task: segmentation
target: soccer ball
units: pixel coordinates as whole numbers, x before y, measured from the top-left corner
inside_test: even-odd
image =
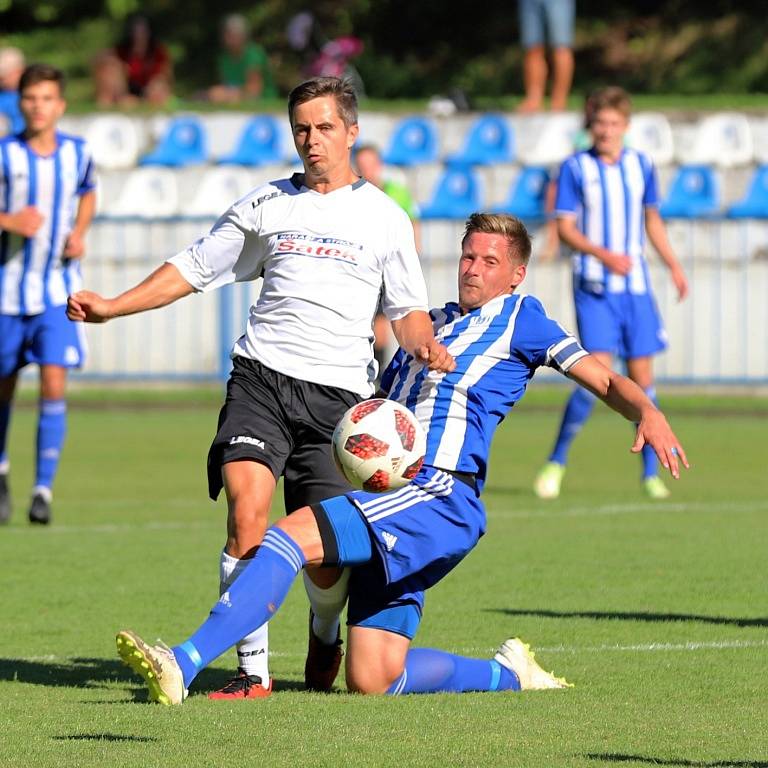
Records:
[[[386,399],[370,399],[353,406],[343,415],[335,429],[332,440],[334,460],[339,470],[353,487],[372,492],[383,492],[404,486],[417,474],[421,467],[426,447],[426,436],[423,429],[413,414],[399,403]]]

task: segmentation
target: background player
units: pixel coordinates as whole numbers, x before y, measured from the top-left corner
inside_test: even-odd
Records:
[[[195,634],[171,650],[162,645],[149,646],[131,631],[121,631],[117,636],[118,653],[148,683],[151,699],[167,704],[180,704],[193,677],[249,629],[265,620],[279,607],[297,573],[307,565],[354,565],[350,584],[347,683],[351,690],[366,693],[411,693],[510,690],[565,687],[566,683],[543,671],[519,639],[506,640],[493,660],[472,659],[432,649],[409,649],[421,617],[425,590],[441,579],[473,548],[485,530],[485,512],[479,496],[485,481],[490,443],[496,427],[523,394],[537,367],[546,364],[572,377],[638,426],[633,452],[650,443],[676,478],[679,474],[678,457],[687,466],[686,456],[662,414],[636,384],[605,367],[558,324],[548,318],[536,298],[513,294],[524,278],[532,244],[523,223],[508,215],[474,214],[468,221],[462,245],[458,279],[459,301],[432,312],[436,337],[444,342],[457,362],[454,372],[428,372],[401,348],[382,378],[382,387],[390,397],[409,407],[428,431],[425,464],[414,480],[402,489],[383,494],[355,491],[299,510],[270,528],[255,558]]]
[[[26,125],[23,133],[6,137],[0,141],[0,184],[0,262],[0,522],[7,522],[11,512],[8,478],[9,466],[7,443],[11,407],[19,370],[30,362],[40,365],[40,394],[35,483],[28,515],[31,523],[50,523],[53,484],[66,432],[66,406],[65,397],[67,369],[83,365],[85,353],[82,329],[70,323],[66,316],[67,295],[81,284],[79,260],[84,254],[84,236],[96,209],[92,161],[83,140],[57,132],[57,122],[66,108],[63,73],[45,64],[32,64],[24,70],[19,83],[20,107]]]
[[[371,321],[383,286],[383,306],[400,344],[430,367],[448,371],[454,362],[435,339],[426,309],[426,292],[408,216],[380,190],[357,177],[350,165],[350,152],[358,133],[356,95],[349,84],[337,78],[315,78],[296,87],[289,96],[289,115],[296,148],[304,164],[304,173],[261,186],[233,205],[220,219],[210,233],[162,265],[142,283],[111,300],[85,290],[69,298],[69,317],[94,322],[163,306],[193,292],[210,290],[232,282],[265,278],[260,295],[250,312],[246,332],[234,345],[232,372],[208,462],[209,495],[215,500],[224,486],[228,503],[227,542],[220,561],[220,590],[225,593],[254,553],[263,536],[277,480],[283,474],[287,512],[348,490],[330,459],[330,439],[337,420],[356,401],[371,394],[377,370],[372,357]],[[309,688],[329,689],[340,662],[339,615],[346,601],[346,580],[326,568],[306,581],[313,613],[306,681]],[[238,645],[239,673],[215,698],[254,698],[269,695],[266,625]]]
[[[607,87],[592,94],[586,103],[591,111],[589,127],[593,142],[592,148],[575,153],[562,164],[558,184],[556,211],[560,238],[574,250],[573,265],[574,300],[581,344],[608,367],[614,354],[626,359],[627,373],[655,403],[653,380],[653,356],[667,347],[666,336],[651,289],[648,265],[644,255],[645,233],[668,268],[681,301],[689,292],[686,277],[670,246],[658,206],[656,174],[649,157],[623,146],[631,109],[629,96],[620,87]],[[535,479],[534,491],[541,498],[549,499],[558,497],[571,443],[591,413],[595,400],[589,392],[577,387],[568,401],[550,459]],[[647,495],[654,499],[665,499],[670,493],[658,475],[658,466],[654,452],[648,447],[642,451],[642,484]]]

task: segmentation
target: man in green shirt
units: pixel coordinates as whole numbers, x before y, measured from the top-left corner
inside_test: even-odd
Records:
[[[233,103],[245,100],[275,97],[277,92],[272,76],[267,55],[263,48],[249,39],[249,31],[246,19],[238,14],[231,14],[223,20],[221,35],[222,49],[217,60],[220,84],[212,86],[208,92],[210,100],[217,103]]]

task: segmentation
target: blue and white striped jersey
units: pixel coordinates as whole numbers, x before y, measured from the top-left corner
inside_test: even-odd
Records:
[[[49,156],[40,156],[30,149],[21,134],[4,137],[0,142],[0,210],[7,213],[17,211],[29,205],[36,207],[43,217],[43,224],[32,239],[4,231],[0,235],[0,315],[33,315],[42,313],[47,307],[65,304],[69,293],[81,287],[79,260],[65,260],[62,255],[65,242],[73,226],[80,196],[95,188],[92,159],[82,139],[57,132],[57,150]]]
[[[655,170],[649,158],[636,150],[624,148],[618,162],[614,164],[604,163],[592,149],[575,153],[564,162],[560,171],[556,204],[556,216],[576,216],[579,229],[590,241],[616,252],[630,256],[634,265],[627,277],[609,272],[600,260],[591,255],[577,252],[573,256],[574,287],[594,293],[625,293],[642,294],[651,292],[647,263],[644,256],[645,234],[645,207],[658,205],[657,184]]]
[[[456,360],[456,369],[448,374],[430,371],[400,348],[383,375],[381,388],[391,398],[403,404],[413,412],[427,432],[426,464],[444,469],[475,473],[480,489],[485,479],[492,437],[497,426],[523,394],[536,369],[545,365],[566,373],[576,362],[587,354],[574,337],[546,315],[541,304],[536,298],[521,293],[497,297],[481,307],[464,314],[456,302],[431,311],[436,338],[444,344]]]

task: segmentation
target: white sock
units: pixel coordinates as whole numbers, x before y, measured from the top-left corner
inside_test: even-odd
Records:
[[[324,644],[330,645],[336,642],[340,625],[340,616],[347,599],[347,591],[350,569],[344,568],[338,582],[328,589],[323,589],[312,582],[306,570],[303,573],[305,587],[314,616],[313,620],[312,629],[316,637]]]
[[[256,675],[260,677],[264,686],[268,685],[269,678],[268,659],[268,624],[265,623],[242,639],[237,645],[238,664],[248,675]],[[239,559],[229,555],[226,551],[222,551],[220,562],[220,594],[224,593],[250,561],[250,559]]]

